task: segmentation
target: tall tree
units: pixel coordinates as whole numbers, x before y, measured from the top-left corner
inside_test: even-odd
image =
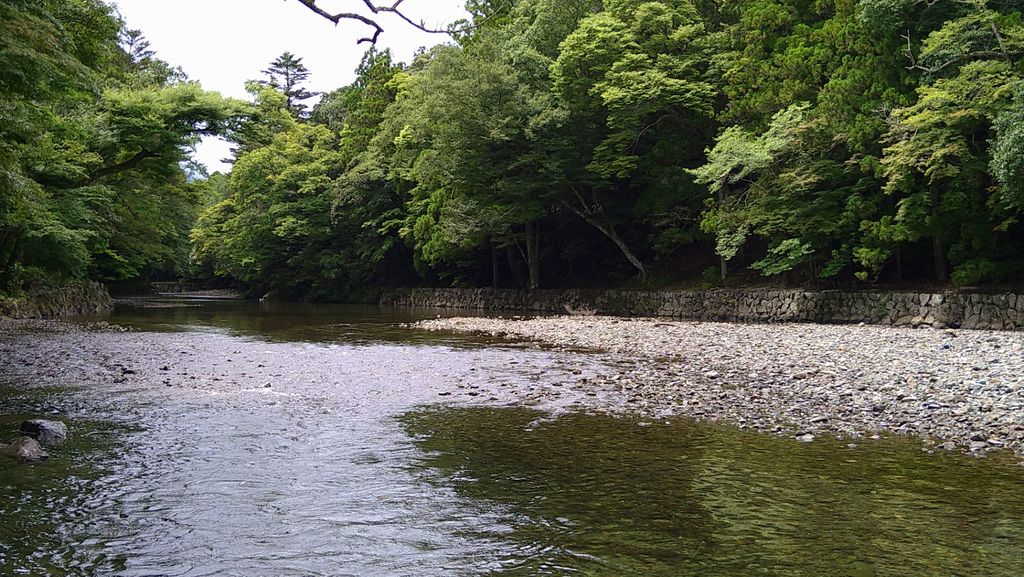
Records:
[[[267,77],[266,83],[284,94],[286,108],[297,118],[304,118],[308,117],[307,106],[301,102],[312,98],[319,93],[307,91],[303,84],[308,80],[310,73],[302,63],[302,59],[287,51],[272,61],[268,68],[261,72]]]
[[[704,80],[703,64],[707,57],[702,40],[706,34],[700,16],[691,2],[646,2],[620,0],[606,3],[606,11],[587,16],[560,46],[560,54],[552,66],[553,91],[567,116],[560,138],[564,192],[559,203],[607,236],[642,277],[647,273],[643,263],[617,231],[624,216],[649,207],[666,208],[684,200],[688,191],[692,202],[701,198],[688,183],[683,169],[697,164],[713,112],[714,87]]]
[[[284,89],[252,85],[258,106],[236,134],[241,169],[228,196],[205,213],[195,235],[197,255],[205,254],[237,276],[263,270],[255,284],[319,296],[405,279],[478,285],[512,278],[517,286],[606,283],[624,281],[632,271],[683,278],[705,268],[707,282],[745,282],[754,271],[776,282],[830,284],[948,278],[956,284],[1024,279],[1022,112],[1024,31],[1019,3],[978,0],[473,0],[456,44],[424,51],[408,66],[396,64],[387,52],[369,51],[354,83],[326,95],[306,124],[290,110]],[[372,21],[407,4],[349,1]],[[347,18],[302,1],[333,21]],[[132,160],[126,151],[106,163]]]
[[[182,271],[185,242],[197,200],[181,166],[200,135],[229,133],[248,109],[243,103],[226,99],[171,75],[143,73],[143,69],[173,70],[142,47],[139,35],[125,33],[108,5],[97,0],[3,2],[0,10],[0,130],[0,291],[13,291],[37,283],[55,283],[78,278],[119,279]]]
[[[121,40],[128,57],[131,62],[136,64],[155,57],[155,51],[152,50],[150,42],[146,39],[141,30],[137,29],[126,29],[121,32]]]
[[[390,174],[410,184],[405,217],[393,224],[412,247],[422,268],[455,263],[471,252],[492,243],[515,243],[519,235],[526,234],[523,251],[530,268],[530,285],[535,288],[540,282],[539,256],[532,223],[545,211],[546,187],[528,143],[529,119],[539,112],[526,87],[516,82],[517,72],[502,53],[500,33],[496,32],[475,40],[470,48],[438,47],[420,58],[421,71],[404,77],[394,106],[387,112],[381,133],[374,140],[374,146],[384,150],[394,147],[390,157]]]
[[[403,202],[387,184],[375,159],[366,156],[368,146],[397,90],[390,82],[403,67],[391,63],[390,53],[369,50],[358,69],[356,82],[331,93],[315,108],[311,122],[299,122],[284,108],[284,94],[265,85],[249,83],[257,102],[256,111],[239,131],[237,159],[226,193],[204,208],[192,233],[192,260],[202,273],[245,281],[258,295],[271,290],[290,298],[338,299],[358,294],[372,283],[389,277],[396,282],[412,267],[408,253],[391,254],[402,245],[395,234],[382,231],[383,221],[394,218]]]
[[[1013,229],[1019,214],[1005,201],[1006,170],[996,171],[1005,194],[992,196],[988,192],[997,188],[988,170],[994,161],[997,167],[1007,167],[1007,137],[1014,133],[1005,124],[1014,113],[1014,93],[1022,84],[1020,61],[1024,54],[1024,33],[1019,12],[1010,17],[994,10],[986,0],[966,0],[950,3],[955,13],[922,42],[919,54],[908,48],[909,68],[922,74],[922,85],[917,88],[917,103],[892,111],[883,165],[887,192],[897,197],[898,211],[892,222],[907,240],[929,239],[934,279],[943,283],[951,277],[960,284],[969,284],[997,276],[1006,243],[999,240]],[[995,157],[990,145],[995,131]]]

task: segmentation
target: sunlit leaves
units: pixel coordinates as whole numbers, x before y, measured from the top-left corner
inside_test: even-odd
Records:
[[[1014,84],[1016,90],[1012,105],[999,113],[994,122],[996,134],[993,141],[991,165],[991,169],[999,184],[998,202],[1006,209],[1015,209],[1018,213],[1024,210],[1024,82],[1018,81]]]
[[[248,111],[244,105],[201,90],[200,86],[181,82],[184,77],[143,47],[138,35],[121,34],[122,24],[106,4],[93,0],[76,0],[57,2],[6,2],[0,5],[0,199],[0,291],[16,290],[32,282],[56,283],[85,276],[108,281],[149,275],[157,271],[184,272],[188,230],[198,200],[180,165],[200,134],[228,134]],[[118,46],[121,38],[135,38],[135,48]]]

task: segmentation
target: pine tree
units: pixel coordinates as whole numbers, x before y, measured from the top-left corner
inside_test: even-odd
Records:
[[[155,57],[155,52],[150,48],[150,43],[144,36],[141,30],[135,29],[126,29],[121,32],[121,41],[131,63],[137,65],[150,60]]]
[[[307,106],[301,102],[307,100],[319,94],[305,89],[302,85],[308,78],[310,73],[302,63],[302,58],[298,57],[291,53],[286,51],[272,62],[269,68],[261,71],[269,79],[265,82],[270,86],[282,92],[285,96],[287,109],[297,118],[308,118]]]

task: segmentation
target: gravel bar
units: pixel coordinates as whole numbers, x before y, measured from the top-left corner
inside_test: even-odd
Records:
[[[599,387],[615,386],[626,394],[626,411],[642,415],[680,415],[729,423],[809,441],[821,433],[850,438],[887,432],[922,436],[927,448],[960,449],[978,454],[1007,448],[1024,457],[1024,332],[900,328],[856,325],[770,324],[759,325],[580,316],[523,319],[485,318],[438,318],[410,325],[419,329],[488,335],[610,354],[609,371],[590,386]]]

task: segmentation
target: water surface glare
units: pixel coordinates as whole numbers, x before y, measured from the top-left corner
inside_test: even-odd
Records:
[[[416,333],[395,324],[424,315],[363,308],[190,302],[187,307],[121,310],[111,320],[135,327],[135,332],[36,333],[0,336],[0,438],[12,438],[22,418],[51,414],[68,422],[72,438],[45,463],[24,466],[0,459],[0,575],[65,576],[425,576],[480,575],[899,577],[907,576],[1018,577],[1024,574],[1024,472],[1007,454],[978,459],[947,453],[927,454],[913,438],[803,443],[690,420],[613,417],[587,410],[616,398],[590,396],[564,385],[603,370],[599,357],[482,340]]]

